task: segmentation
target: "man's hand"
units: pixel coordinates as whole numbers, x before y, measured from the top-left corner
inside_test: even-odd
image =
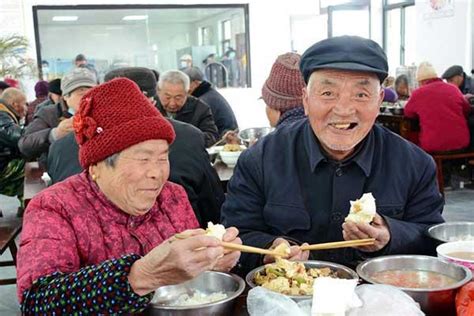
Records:
[[[224,249],[224,256],[218,260],[215,266],[214,265],[214,270],[219,271],[228,272],[236,265],[241,254],[240,251],[236,251],[228,249]],[[236,227],[231,227],[226,229],[226,233],[223,237],[223,241],[238,244],[242,244],[241,240],[238,236],[239,232]]]
[[[65,136],[69,133],[74,131],[73,126],[73,118],[71,117],[72,118],[68,118],[61,121],[55,130],[55,135],[56,139],[60,139]]]
[[[240,144],[240,140],[236,131],[228,131],[223,135],[222,139],[223,138],[227,144]]]
[[[343,231],[343,238],[346,240],[350,240],[371,238],[375,238],[375,242],[374,245],[357,247],[359,249],[366,252],[374,252],[379,250],[386,246],[390,240],[390,232],[388,227],[384,219],[378,214],[376,214],[371,224],[362,223],[346,222],[342,225]]]
[[[197,229],[187,231],[182,233],[189,237],[185,239],[177,239],[173,237],[165,241],[156,247],[143,257],[135,262],[132,266],[128,278],[132,289],[139,295],[146,295],[161,286],[181,283],[195,277],[204,271],[211,270],[216,266],[219,259],[224,259],[224,250],[220,245],[220,241],[213,237],[205,236],[203,229]]]
[[[290,253],[289,257],[284,259],[293,261],[308,260],[309,256],[309,251],[302,251],[299,246],[290,246],[289,242],[283,238],[276,238],[272,244],[273,245],[269,248],[272,249],[276,248],[279,244],[284,243],[286,243],[290,248]],[[274,256],[266,255],[263,260],[265,264],[274,262],[275,260]],[[305,244],[302,245],[306,245],[306,242]]]

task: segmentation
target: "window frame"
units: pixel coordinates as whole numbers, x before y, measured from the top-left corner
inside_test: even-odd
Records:
[[[383,5],[383,16],[382,14],[383,22],[383,49],[387,54],[387,49],[388,45],[387,43],[388,39],[388,35],[387,33],[388,29],[387,25],[388,21],[388,14],[390,10],[400,9],[400,56],[399,65],[404,65],[405,63],[406,31],[406,25],[405,12],[406,8],[415,5],[415,0],[405,0],[401,2],[393,4],[388,4],[388,0],[384,0]]]
[[[243,9],[244,16],[246,44],[247,65],[246,80],[248,87],[252,87],[251,76],[251,53],[250,32],[249,9],[249,3],[240,3],[238,4],[182,4],[171,5],[165,4],[132,4],[110,5],[93,5],[89,4],[85,5],[36,5],[32,6],[33,19],[35,39],[36,54],[38,69],[38,77],[39,79],[43,78],[42,70],[41,41],[39,31],[39,18],[38,13],[42,10],[55,10],[59,11],[64,10],[105,10],[128,9],[193,9],[227,9],[238,8]]]

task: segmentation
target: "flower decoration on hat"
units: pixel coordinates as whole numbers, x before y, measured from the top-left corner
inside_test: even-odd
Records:
[[[94,135],[99,133],[103,131],[103,129],[97,126],[97,123],[92,117],[88,116],[92,106],[92,98],[87,97],[82,100],[81,105],[84,109],[82,113],[74,115],[73,121],[73,125],[79,145],[83,144],[88,140],[94,137]]]
[[[75,115],[73,121],[73,125],[79,145],[81,145],[93,137],[97,133],[99,129],[95,120],[91,117],[87,116]]]

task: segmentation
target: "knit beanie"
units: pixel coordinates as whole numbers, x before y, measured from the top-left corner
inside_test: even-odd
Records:
[[[45,81],[41,80],[36,83],[34,87],[36,97],[43,97],[48,95],[48,91],[49,85],[47,81]]]
[[[302,89],[306,86],[299,68],[301,56],[295,53],[286,53],[278,57],[273,65],[269,76],[262,88],[262,97],[268,107],[283,112],[296,107],[302,106]]]
[[[416,80],[419,82],[430,79],[434,79],[438,77],[436,71],[432,65],[428,62],[422,62],[418,67],[416,76]]]
[[[79,152],[79,162],[84,169],[103,160],[112,155],[141,142],[156,139],[164,139],[170,144],[174,141],[175,133],[171,125],[151,103],[134,82],[125,78],[117,78],[95,87],[89,91],[82,97],[78,113],[75,114],[73,123],[76,139],[80,147]]]
[[[59,78],[55,79],[54,79],[49,82],[49,89],[48,87],[49,92],[54,93],[60,95],[62,95],[61,84],[61,79]]]
[[[97,80],[95,74],[89,70],[85,68],[75,68],[63,77],[61,81],[61,88],[63,95],[68,95],[78,88],[83,87],[93,87],[97,85]]]

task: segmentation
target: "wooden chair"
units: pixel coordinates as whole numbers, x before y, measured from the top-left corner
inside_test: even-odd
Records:
[[[437,170],[437,177],[439,188],[440,193],[444,194],[444,183],[443,166],[443,162],[446,161],[460,159],[474,159],[474,151],[470,150],[465,150],[463,151],[458,151],[436,152],[430,153],[435,161]],[[468,162],[471,164],[471,161]]]
[[[21,231],[22,225],[22,218],[14,218],[8,219],[4,218],[0,218],[0,255],[3,255],[6,249],[10,249],[12,260],[8,261],[0,262],[0,267],[12,266],[16,266],[17,248],[15,243],[15,239]],[[0,279],[0,285],[16,284],[16,278],[10,278],[8,279]]]

